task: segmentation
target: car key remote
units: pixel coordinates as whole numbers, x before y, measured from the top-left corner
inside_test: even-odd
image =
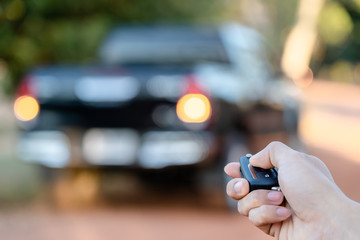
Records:
[[[251,154],[247,154],[247,155],[240,158],[240,170],[242,177],[246,179],[249,183],[250,191],[261,189],[275,190],[280,191],[280,188],[278,182],[277,175],[277,171],[275,168],[269,169],[264,169],[257,167],[252,166],[249,162],[250,157],[252,156]]]

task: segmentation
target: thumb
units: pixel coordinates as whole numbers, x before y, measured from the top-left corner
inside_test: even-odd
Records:
[[[262,168],[267,169],[277,167],[275,168],[280,168],[282,163],[295,153],[297,152],[286,145],[280,142],[272,142],[262,150],[256,154],[251,157],[250,160],[251,165]]]

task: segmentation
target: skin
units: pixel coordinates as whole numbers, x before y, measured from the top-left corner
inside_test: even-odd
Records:
[[[272,142],[264,149],[250,158],[250,164],[266,169],[277,167],[279,184],[282,192],[267,190],[257,190],[249,193],[249,185],[246,179],[241,178],[239,163],[229,163],[224,170],[232,179],[227,185],[227,194],[238,202],[238,210],[240,214],[247,216],[252,223],[267,234],[273,236],[277,239],[328,239],[359,239],[360,233],[360,204],[353,201],[344,195],[335,183],[328,169],[321,160],[313,156],[298,152],[279,142]]]

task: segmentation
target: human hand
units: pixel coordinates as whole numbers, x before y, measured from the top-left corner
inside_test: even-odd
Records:
[[[250,221],[266,233],[279,239],[358,239],[360,235],[360,231],[358,227],[360,223],[360,205],[347,198],[337,186],[325,164],[319,158],[302,153],[296,151],[279,142],[273,142],[264,149],[250,158],[250,163],[254,166],[260,167],[266,169],[276,167],[278,168],[278,180],[282,192],[266,190],[257,190],[249,193],[249,185],[247,181],[241,178],[239,167],[239,163],[230,163],[225,167],[225,171],[229,176],[233,178],[227,185],[227,194],[234,199],[239,200],[238,205],[238,211],[243,215],[248,216]],[[284,207],[282,204],[285,195],[286,201]]]

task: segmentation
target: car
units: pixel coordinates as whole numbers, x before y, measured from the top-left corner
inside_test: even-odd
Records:
[[[129,172],[136,172],[151,179],[156,174],[167,172],[171,175],[183,171],[185,178],[195,178],[198,183],[209,186],[223,184],[225,178],[222,174],[223,165],[230,161],[236,161],[242,154],[257,151],[272,140],[286,141],[296,134],[297,100],[284,89],[290,85],[276,80],[266,54],[265,42],[261,34],[250,28],[238,24],[231,23],[218,26],[187,26],[181,25],[122,26],[110,32],[99,48],[99,60],[97,64],[40,66],[30,70],[20,83],[14,105],[14,111],[18,121],[20,132],[18,144],[18,156],[24,161],[38,164],[50,169],[73,171],[97,169],[124,169]],[[212,177],[205,177],[209,172]]]

